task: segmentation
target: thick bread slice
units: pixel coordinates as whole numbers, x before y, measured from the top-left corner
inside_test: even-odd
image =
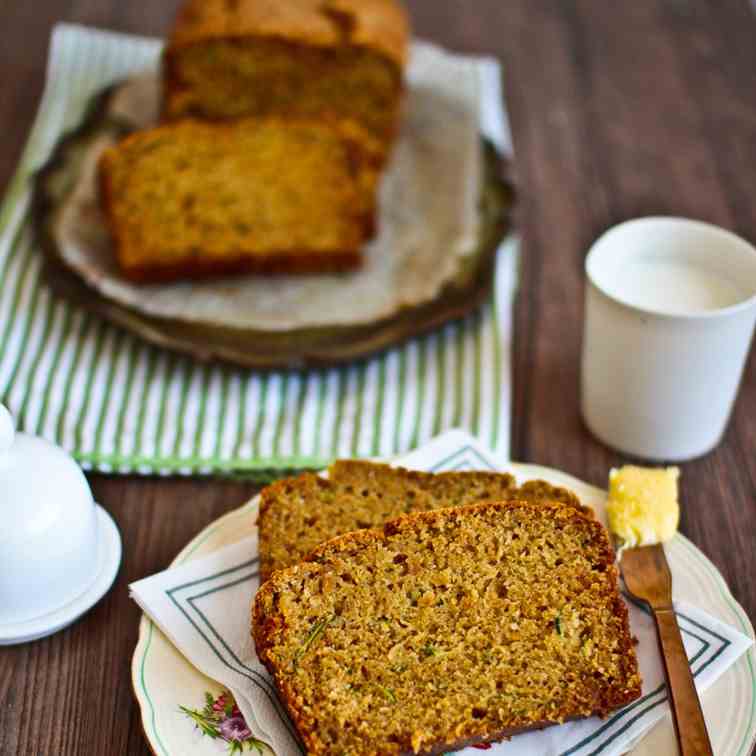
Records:
[[[309,473],[277,482],[262,491],[259,518],[259,549],[261,564],[261,579],[265,580],[272,572],[300,561],[322,543],[334,537],[351,531],[382,526],[386,521],[407,513],[459,506],[485,500],[509,499],[544,500],[558,500],[579,508],[580,504],[574,493],[541,481],[531,481],[518,488],[513,477],[507,474],[487,472],[450,472],[437,474],[415,471],[365,461],[339,460],[330,467],[328,480]]]
[[[104,152],[99,164],[103,206],[122,272],[133,281],[155,281],[220,275],[240,271],[305,273],[352,268],[360,264],[362,244],[372,235],[375,211],[375,171],[358,157],[359,147],[341,131],[320,122],[249,118],[233,122],[213,123],[185,120],[136,132]]]
[[[561,503],[487,502],[465,507],[412,514],[387,523],[382,530],[352,532],[323,544],[308,561],[275,573],[257,592],[253,612],[253,635],[259,657],[269,670],[309,754],[434,754],[583,716],[604,715],[640,696],[640,680],[626,608],[619,595],[612,548],[602,524],[573,507]]]

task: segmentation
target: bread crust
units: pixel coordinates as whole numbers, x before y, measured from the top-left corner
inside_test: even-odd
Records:
[[[240,39],[252,36],[277,38],[290,42],[328,48],[346,44],[375,50],[394,62],[399,69],[404,69],[407,60],[409,37],[409,21],[405,9],[394,0],[264,0],[188,0],[179,11],[165,52],[168,61],[177,48],[210,39]]]
[[[375,152],[379,168],[384,166],[398,132],[404,91],[403,74],[409,54],[410,27],[407,13],[397,0],[256,0],[187,0],[180,10],[163,54],[163,94],[162,113],[165,120],[188,115],[200,115],[208,119],[214,116],[183,104],[187,83],[183,80],[178,59],[179,53],[189,47],[211,41],[238,43],[253,39],[264,39],[283,43],[290,47],[292,60],[296,60],[298,52],[306,48],[319,48],[325,50],[350,49],[370,50],[383,58],[395,69],[396,97],[392,121],[379,136],[365,130],[363,142]]]
[[[508,473],[483,471],[466,471],[462,472],[446,471],[435,473],[409,469],[403,467],[357,459],[339,459],[334,462],[329,469],[329,477],[338,479],[339,476],[359,475],[366,472],[378,475],[388,472],[400,474],[407,480],[421,485],[431,480],[439,481],[469,478],[469,479],[497,481],[503,480],[511,487],[515,487],[515,477]]]
[[[500,510],[516,507],[531,509],[535,512],[548,508],[557,520],[583,520],[602,546],[603,557],[600,565],[607,574],[607,579],[616,586],[618,577],[613,548],[604,527],[592,516],[563,502],[548,502],[501,501],[480,503],[452,509],[434,510],[410,514],[386,523],[382,529],[357,531],[332,539],[314,551],[305,562],[273,573],[271,579],[259,588],[252,607],[252,634],[258,657],[273,677],[281,698],[305,745],[308,754],[327,754],[327,749],[316,735],[314,715],[305,713],[302,700],[291,681],[267,654],[273,643],[273,637],[282,627],[282,622],[274,607],[274,596],[277,584],[293,575],[318,574],[318,560],[356,547],[360,548],[373,541],[385,541],[394,533],[421,523],[430,524],[466,512],[473,513],[489,509]],[[440,754],[472,745],[499,741],[520,733],[540,729],[558,723],[554,721],[537,721],[524,727],[501,730],[492,733],[476,732],[474,722],[461,737],[451,741],[440,740],[419,750],[404,750],[399,753],[409,756]],[[603,718],[612,711],[638,698],[641,693],[640,679],[635,661],[633,682],[621,690],[613,689],[611,700],[597,700],[593,713]],[[625,631],[618,640],[623,653],[635,660],[634,642],[630,634],[628,611],[617,590],[612,610]]]
[[[537,515],[549,509],[555,518],[561,520],[575,519],[589,522],[594,535],[601,541],[605,551],[605,559],[602,564],[617,576],[613,550],[603,526],[591,516],[571,505],[555,501],[533,502],[513,499],[505,501],[485,501],[464,506],[416,512],[398,517],[387,521],[382,528],[356,531],[335,537],[321,545],[305,558],[305,562],[316,562],[323,558],[347,549],[351,546],[362,546],[371,541],[385,541],[391,536],[403,529],[416,524],[431,525],[449,517],[490,510],[500,510],[514,508],[527,508]],[[282,573],[287,570],[277,571]]]

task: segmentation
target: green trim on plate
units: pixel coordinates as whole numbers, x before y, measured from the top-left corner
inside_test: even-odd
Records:
[[[176,560],[176,564],[184,564],[197,550],[204,543],[225,523],[226,518],[230,519],[235,516],[239,516],[256,507],[250,502],[220,518],[214,527],[210,527],[204,534],[198,535],[196,542],[191,542],[191,548],[184,554],[179,554]]]
[[[156,712],[155,707],[145,683],[145,667],[146,661],[151,644],[154,628],[154,624],[144,617],[148,624],[148,634],[147,641],[140,667],[140,682],[143,691],[149,704],[151,713],[150,722],[154,735],[165,756],[169,756],[169,753],[165,747],[159,734],[157,729],[156,718]]]
[[[714,580],[722,597],[730,607],[737,619],[743,633],[749,637],[754,638],[754,632],[750,622],[743,622],[744,611],[735,600],[721,575],[705,557],[701,562]],[[756,731],[753,726],[756,715],[756,671],[753,663],[754,645],[746,652],[745,657],[751,676],[752,694],[749,718],[745,733],[737,752],[738,756],[745,753],[745,750],[752,747],[756,738]],[[696,557],[701,555],[692,543],[686,539],[682,539],[683,544]]]

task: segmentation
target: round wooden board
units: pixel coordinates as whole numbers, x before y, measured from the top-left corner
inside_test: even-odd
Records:
[[[497,249],[510,226],[515,194],[512,185],[505,177],[508,164],[484,138],[484,166],[480,206],[482,220],[477,248],[453,281],[443,288],[437,297],[418,306],[406,307],[390,317],[362,325],[325,327],[278,332],[224,327],[208,323],[200,324],[149,316],[106,297],[88,285],[64,261],[58,249],[52,227],[56,213],[67,196],[78,175],[80,155],[84,146],[103,133],[119,135],[125,131],[124,124],[105,115],[107,102],[113,91],[112,87],[96,97],[79,128],[60,139],[47,162],[34,177],[34,211],[35,227],[46,256],[45,272],[48,283],[61,296],[156,345],[187,354],[201,361],[217,360],[249,368],[268,369],[322,367],[362,358],[438,327],[451,320],[465,316],[485,301],[491,290]]]

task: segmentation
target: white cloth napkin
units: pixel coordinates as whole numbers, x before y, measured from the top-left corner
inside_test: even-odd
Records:
[[[301,753],[292,726],[277,697],[272,680],[258,660],[250,636],[250,602],[259,584],[257,539],[254,535],[206,556],[131,584],[133,598],[196,669],[230,689],[254,734],[270,745],[278,756]],[[638,638],[637,652],[643,681],[642,698],[605,720],[592,718],[514,737],[509,743],[493,745],[490,754],[560,756],[586,756],[591,753],[623,754],[669,711],[663,673],[653,622],[647,612],[628,600],[632,633]],[[674,603],[699,693],[706,690],[752,645],[752,639],[687,603]],[[421,469],[497,469],[489,454],[465,434],[451,432],[401,460],[404,465]],[[465,749],[472,756],[480,751]]]

